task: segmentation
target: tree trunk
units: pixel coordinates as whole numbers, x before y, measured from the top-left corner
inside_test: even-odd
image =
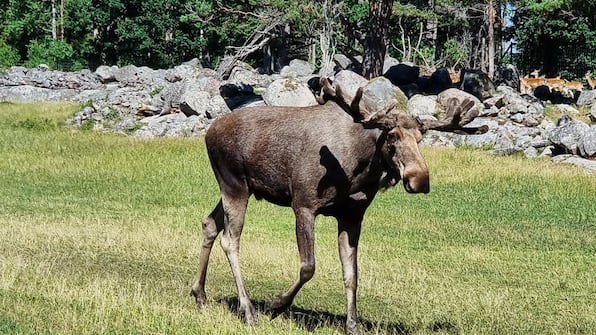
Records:
[[[489,0],[487,6],[488,33],[488,77],[492,80],[494,76],[495,64],[495,39],[494,35],[495,15],[496,15],[494,7],[493,0]]]
[[[368,28],[367,35],[365,41],[365,51],[363,59],[363,74],[365,78],[370,79],[382,75],[383,65],[386,51],[386,47],[388,36],[389,21],[392,11],[393,1],[385,0],[371,0],[370,4]]]
[[[57,36],[56,17],[56,9],[55,0],[52,0],[51,3],[51,9],[52,13],[51,20],[51,24],[52,38],[53,40],[57,40]]]

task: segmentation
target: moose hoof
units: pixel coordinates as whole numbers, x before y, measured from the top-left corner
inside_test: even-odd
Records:
[[[206,295],[204,291],[203,292],[192,290],[191,290],[190,294],[193,298],[194,297],[196,303],[198,307],[202,308],[206,306],[207,304],[207,300]]]
[[[352,319],[348,319],[346,323],[345,333],[348,335],[359,335],[360,333],[358,329],[358,323],[356,320]]]
[[[290,304],[281,296],[278,296],[271,301],[269,305],[268,310],[271,314],[271,319],[275,318],[281,314],[286,311]]]
[[[245,321],[250,325],[256,325],[258,322],[257,314],[256,310],[253,305],[250,303],[246,306],[241,306],[239,311],[244,314]]]

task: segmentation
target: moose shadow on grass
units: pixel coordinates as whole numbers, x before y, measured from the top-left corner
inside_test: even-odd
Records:
[[[328,312],[305,309],[292,305],[288,310],[278,316],[280,317],[291,320],[306,331],[313,332],[319,328],[324,327],[332,327],[343,333],[346,321],[346,316],[333,314]],[[407,335],[415,333],[418,329],[407,326],[400,322],[375,322],[360,318],[359,321],[361,329],[368,333],[384,333],[394,335]],[[458,328],[452,321],[444,320],[436,321],[424,328],[434,332],[455,333],[459,333]],[[266,316],[271,317],[271,312],[268,310],[269,302],[261,301],[251,301],[261,317]],[[237,298],[233,297],[219,299],[218,302],[226,304],[232,313],[238,314],[239,302]]]

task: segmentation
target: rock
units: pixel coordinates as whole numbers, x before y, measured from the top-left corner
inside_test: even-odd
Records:
[[[596,172],[596,161],[583,158],[575,156],[568,154],[559,155],[552,157],[552,161],[556,163],[572,164],[581,168],[585,170],[589,173],[593,173]]]
[[[362,89],[362,96],[358,105],[359,109],[364,121],[369,121],[377,119],[394,109],[404,112],[407,110],[407,98],[403,92],[397,87],[393,85],[389,80],[383,77],[378,77],[369,81]]]
[[[484,110],[484,106],[481,101],[469,93],[463,91],[455,88],[450,88],[440,93],[437,97],[437,102],[440,109],[444,111],[448,105],[448,102],[452,99],[457,99],[460,103],[467,99],[469,99],[475,102],[475,106],[470,109],[465,115],[462,115],[462,119],[468,119],[467,121],[463,120],[461,124],[464,124],[475,118],[477,116]]]
[[[213,119],[228,113],[231,112],[224,99],[220,95],[213,96],[205,91],[188,91],[181,97],[180,109],[184,115],[188,117],[195,115],[202,115],[208,119]]]
[[[333,85],[337,90],[341,91],[341,96],[344,100],[347,105],[351,105],[357,92],[359,88],[367,84],[369,82],[365,78],[358,74],[352,71],[348,70],[342,70],[336,74],[335,79],[334,77]]]
[[[561,113],[571,115],[579,115],[579,111],[575,108],[567,104],[557,104],[553,106],[555,107],[554,108]]]
[[[586,158],[596,158],[596,125],[593,125],[586,131],[581,139],[578,144],[578,152],[581,157]]]
[[[166,136],[170,137],[175,136],[197,136],[204,133],[206,126],[205,119],[195,115],[187,118],[183,113],[176,113],[167,115],[150,117],[140,120],[143,126],[134,133],[134,137],[145,138],[149,138]]]
[[[596,90],[585,90],[587,91],[582,91],[580,95],[577,100],[576,104],[579,106],[591,106],[596,105]]]
[[[407,103],[407,113],[413,116],[429,115],[433,116],[437,114],[436,103],[437,97],[435,96],[415,95],[409,99]]]
[[[305,61],[297,59],[293,59],[295,60],[290,61],[289,65],[285,66],[281,69],[280,74],[285,77],[303,77],[311,75],[315,71],[315,66]]]
[[[566,121],[563,117],[556,127],[547,132],[547,138],[554,144],[556,148],[566,153],[570,153],[577,154],[577,148],[579,142],[590,127],[581,121],[573,120]]]
[[[339,70],[344,70],[348,69],[352,62],[348,57],[343,54],[335,54],[333,58],[334,62],[335,62],[336,66]]]
[[[76,90],[72,89],[54,89],[37,87],[29,85],[18,86],[0,87],[0,101],[23,102],[32,102],[55,101],[72,100],[77,94]]]
[[[499,155],[509,155],[520,151],[520,148],[516,146],[513,139],[511,134],[507,132],[503,132],[498,134],[496,139],[494,148],[492,153]]]
[[[529,147],[524,150],[524,154],[526,158],[530,158],[530,159],[538,157],[538,150],[534,147]]]
[[[232,69],[228,78],[224,83],[230,83],[240,85],[246,85],[250,86],[254,88],[264,88],[268,87],[271,83],[270,77],[260,74],[255,70],[251,67],[242,65],[242,66],[237,65]]]
[[[119,68],[116,65],[109,67],[111,66],[101,65],[103,66],[99,66],[96,70],[95,73],[101,82],[105,84],[107,83],[116,81],[115,75],[115,71]]]
[[[277,79],[269,85],[263,96],[264,101],[269,105],[276,106],[310,106],[319,105],[313,94],[305,83],[294,78]]]

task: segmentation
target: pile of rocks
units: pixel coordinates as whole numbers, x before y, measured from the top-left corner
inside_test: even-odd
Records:
[[[144,138],[167,136],[202,136],[214,119],[240,106],[265,104],[270,105],[305,106],[318,104],[312,90],[318,83],[314,66],[305,61],[294,60],[278,74],[268,75],[261,74],[242,62],[232,70],[228,79],[221,81],[214,71],[201,67],[196,59],[170,69],[161,70],[132,66],[101,66],[93,72],[86,70],[69,73],[49,70],[44,67],[32,69],[13,67],[0,74],[0,101],[79,101],[87,105],[67,122],[74,127],[89,126],[97,130],[128,134]],[[544,103],[531,96],[521,95],[510,87],[500,85],[491,98],[481,101],[472,96],[481,110],[480,117],[474,120],[472,126],[488,125],[490,130],[482,135],[467,136],[429,131],[422,142],[427,145],[468,146],[487,148],[498,154],[522,153],[528,157],[554,156],[571,155],[579,159],[590,169],[596,170],[596,112],[596,90],[583,92],[575,105],[549,105],[564,116],[555,123],[546,118]],[[437,102],[452,94],[468,94],[454,87],[434,95],[408,94],[407,110],[410,114],[436,118],[441,112]],[[396,60],[389,60],[386,64],[397,64]],[[590,117],[593,125],[587,124]]]

